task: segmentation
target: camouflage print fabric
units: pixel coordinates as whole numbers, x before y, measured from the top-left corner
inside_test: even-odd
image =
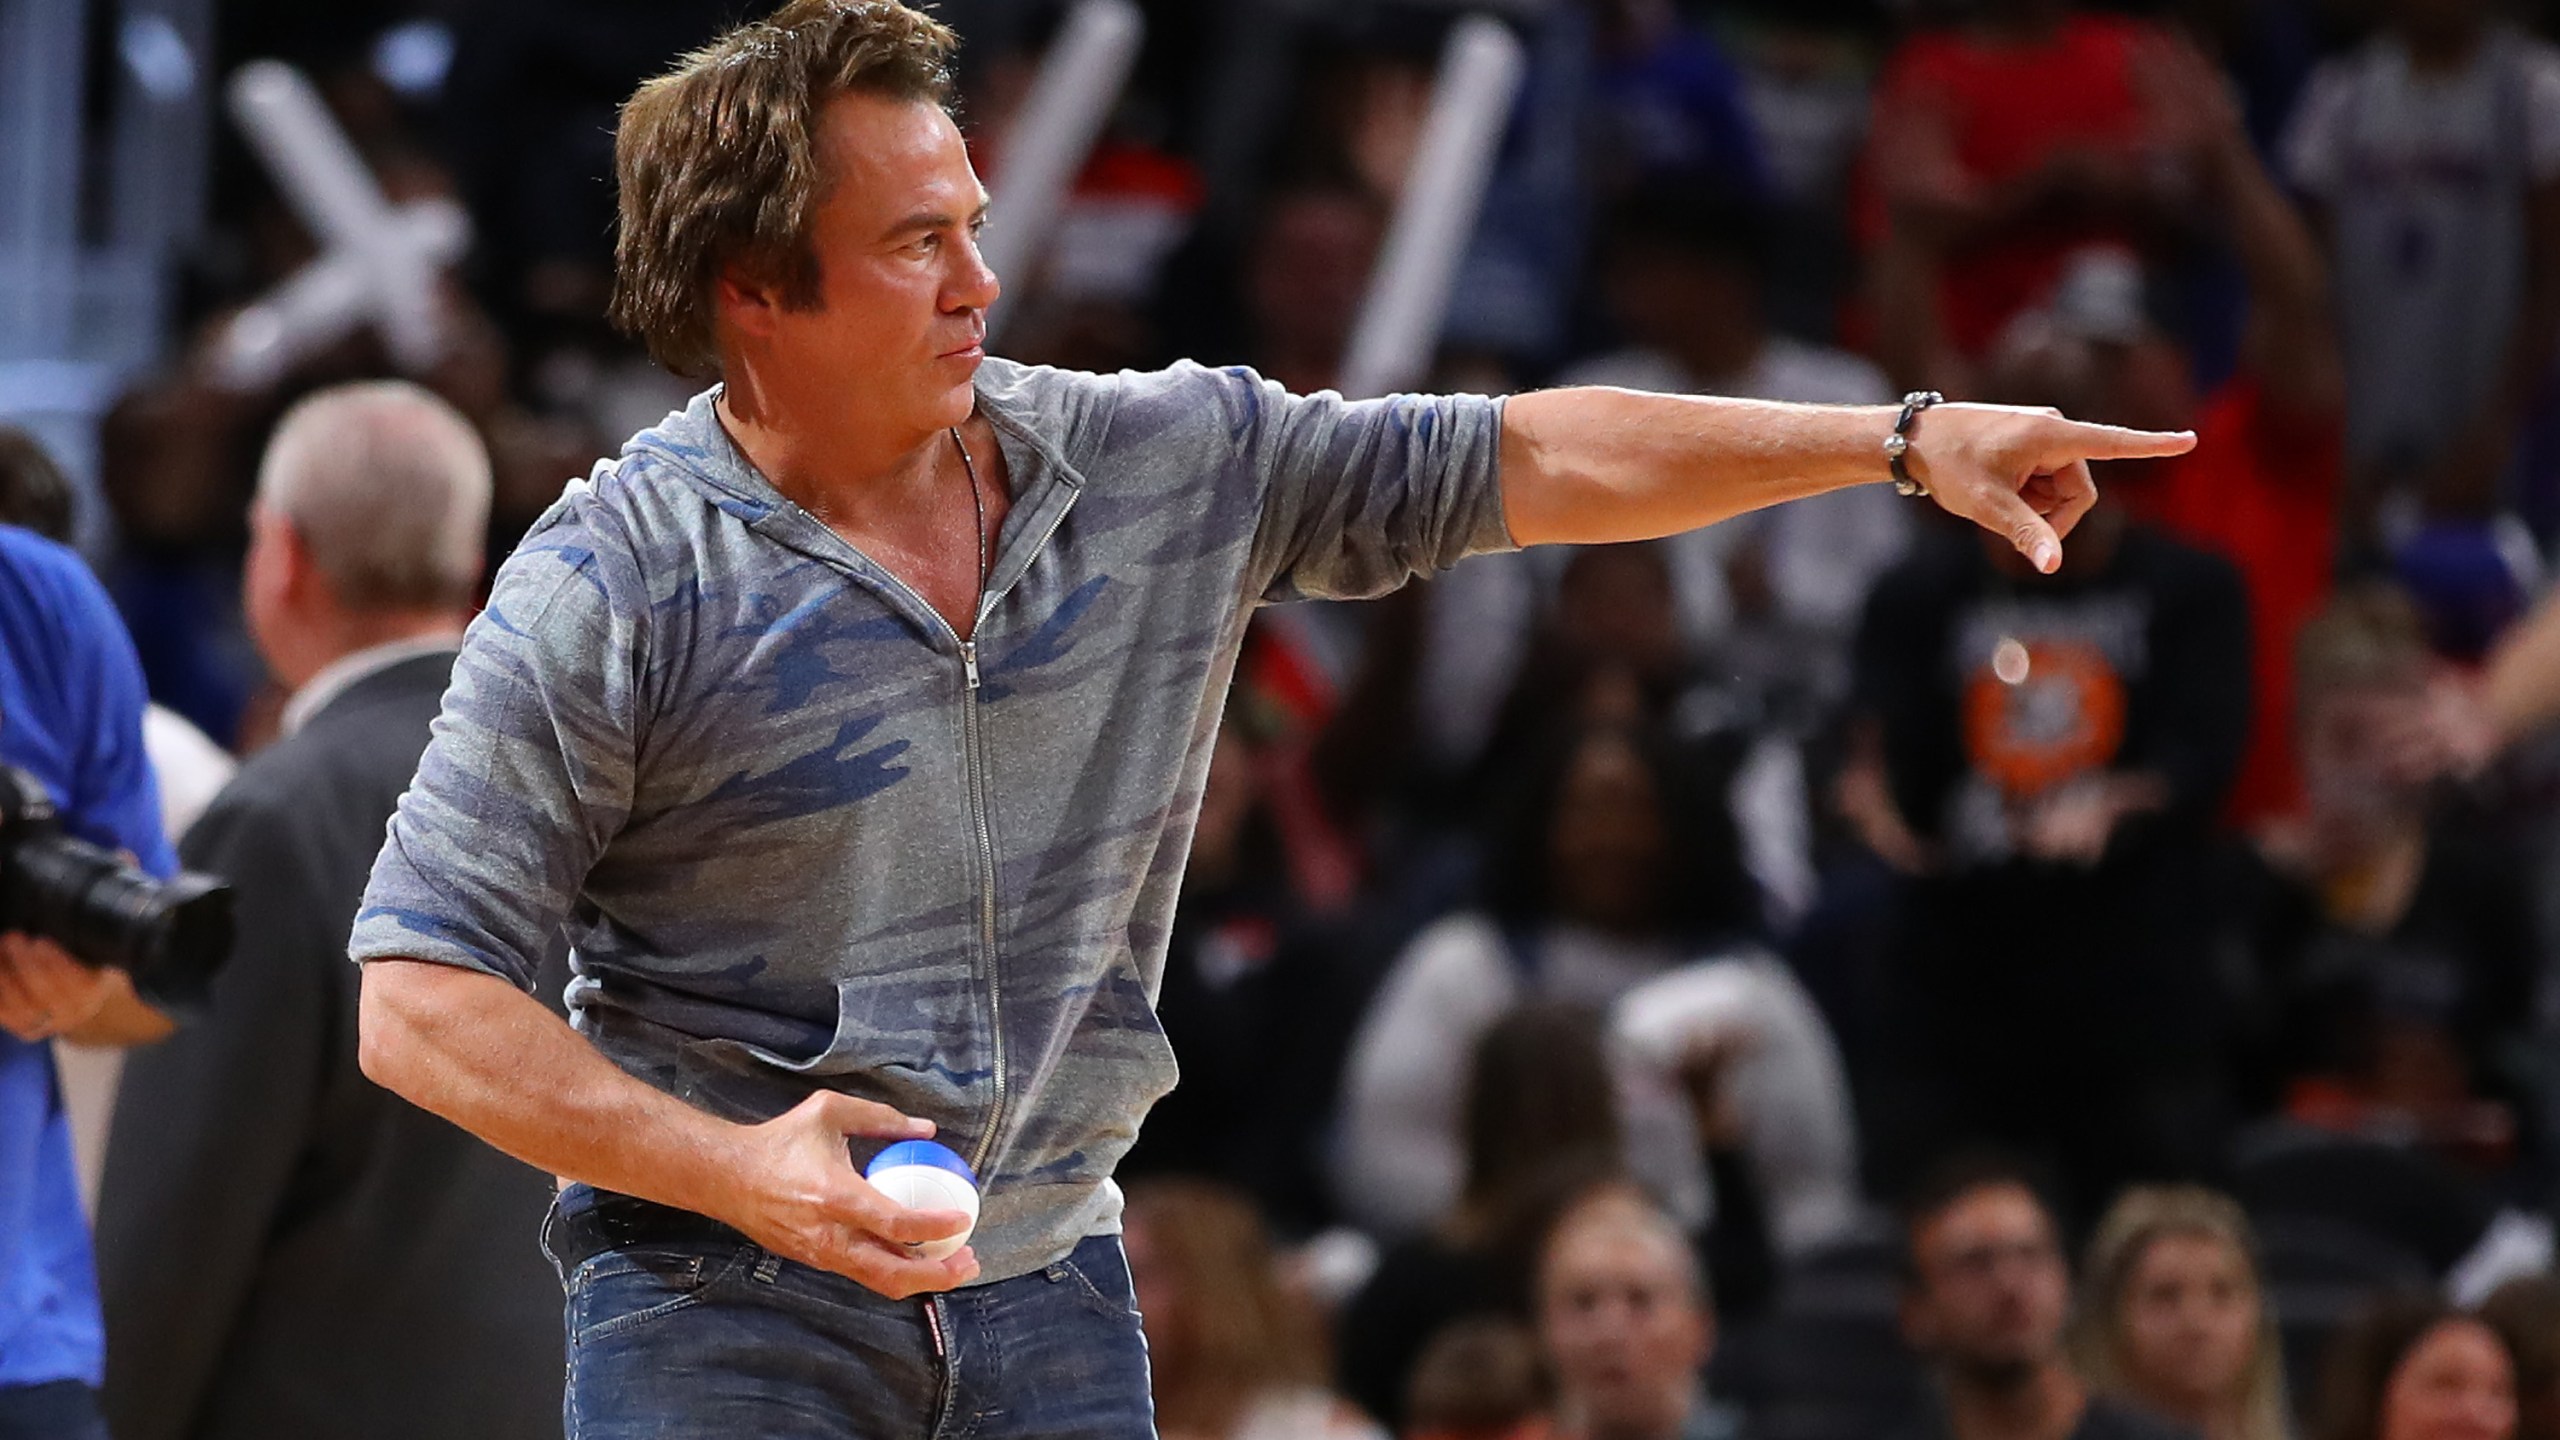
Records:
[[[525,985],[564,924],[575,949],[569,999],[578,1029],[626,1071],[718,1115],[761,1121],[825,1086],[927,1117],[980,1169],[986,1207],[974,1240],[987,1281],[1035,1271],[1118,1222],[1113,1167],[1177,1072],[1152,1006],[1209,754],[1244,626],[1260,601],[1370,595],[1508,540],[1496,474],[1501,402],[1476,397],[1296,398],[1247,371],[1198,368],[1098,376],[987,361],[976,389],[1009,463],[1013,494],[973,643],[755,472],[723,433],[708,391],[572,486],[499,571],[487,611],[472,625],[420,770],[393,819],[351,941],[356,960],[405,957],[470,967]]]

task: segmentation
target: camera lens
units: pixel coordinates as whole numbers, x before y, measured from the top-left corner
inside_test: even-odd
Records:
[[[127,866],[115,853],[55,834],[22,842],[7,857],[6,911],[9,927],[52,938],[83,963],[126,970],[143,994],[160,1002],[201,1000],[214,972],[228,955],[232,939],[231,892],[205,875],[183,874],[166,883]]]

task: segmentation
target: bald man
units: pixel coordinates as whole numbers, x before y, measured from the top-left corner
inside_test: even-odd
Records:
[[[526,1236],[549,1202],[545,1178],[363,1079],[356,1058],[357,975],[342,957],[358,899],[388,819],[425,746],[479,582],[492,479],[480,438],[446,403],[405,382],[324,390],[287,414],[262,461],[243,591],[251,632],[274,677],[289,691],[280,741],[252,758],[183,841],[185,863],[229,877],[238,888],[239,951],[215,984],[204,1020],[128,1066],[112,1131],[98,1227],[108,1338],[106,1409],[119,1440],[453,1437],[496,1440],[559,1434],[559,1288]]]

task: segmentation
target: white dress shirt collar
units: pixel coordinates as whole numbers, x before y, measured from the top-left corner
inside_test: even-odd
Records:
[[[459,634],[441,633],[399,639],[349,653],[323,668],[289,697],[282,710],[279,723],[281,735],[292,735],[352,686],[384,670],[408,660],[432,654],[458,652],[460,641]]]

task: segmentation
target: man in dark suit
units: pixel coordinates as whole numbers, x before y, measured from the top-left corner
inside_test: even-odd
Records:
[[[254,639],[289,698],[279,741],[253,758],[184,839],[183,861],[237,885],[240,945],[199,1024],[127,1066],[114,1116],[98,1224],[108,1338],[106,1410],[120,1440],[337,1437],[499,1440],[560,1433],[560,1288],[529,1236],[549,1203],[548,1179],[364,1079],[356,1057],[357,969],[344,959],[349,926],[388,819],[425,746],[478,583],[491,484],[488,457],[463,417],[416,386],[384,382],[314,395],[285,417],[262,464],[243,596]]]

